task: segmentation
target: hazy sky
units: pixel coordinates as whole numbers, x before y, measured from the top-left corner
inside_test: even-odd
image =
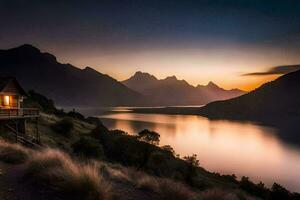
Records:
[[[212,81],[226,88],[238,87],[249,90],[254,88],[263,82],[279,76],[277,75],[241,76],[244,74],[265,71],[274,66],[294,64],[300,64],[300,1],[284,0],[213,0],[152,0],[146,1],[140,0],[74,1],[45,0],[41,1],[19,0],[0,0],[0,48],[3,49],[17,46],[26,43],[32,44],[44,51],[50,52],[56,55],[59,61],[70,63],[81,68],[90,66],[119,80],[125,79],[138,70],[148,72],[160,78],[175,74],[180,79],[185,79],[193,85],[202,84]]]

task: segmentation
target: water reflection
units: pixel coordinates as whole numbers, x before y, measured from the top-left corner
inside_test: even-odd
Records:
[[[170,144],[180,156],[190,155],[196,152],[202,166],[208,170],[228,174],[234,173],[238,176],[249,176],[252,180],[265,182],[269,185],[276,181],[295,191],[300,191],[300,173],[297,172],[300,168],[300,149],[287,145],[276,136],[278,130],[271,128],[257,125],[250,123],[226,121],[212,121],[199,116],[177,115],[147,114],[121,113],[107,115],[101,116],[104,124],[112,129],[120,129],[132,134],[136,133],[146,128],[160,133],[161,137],[161,145]]]

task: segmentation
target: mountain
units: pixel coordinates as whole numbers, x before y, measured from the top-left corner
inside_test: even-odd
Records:
[[[270,119],[276,117],[280,118],[293,116],[300,117],[300,70],[295,72],[284,75],[273,81],[265,84],[253,91],[249,93],[233,99],[222,101],[213,102],[207,105],[200,109],[200,113],[203,115],[208,116],[219,118],[230,118],[261,119]]]
[[[70,64],[62,64],[57,61],[55,56],[48,53],[42,53],[40,50],[33,46],[25,44],[16,48],[5,50],[0,50],[0,72],[1,76],[6,76],[8,75],[15,76],[26,89],[33,89],[48,96],[54,100],[60,105],[67,106],[105,106],[128,105],[138,105],[145,100],[143,96],[137,92],[130,89],[121,83],[105,74],[100,73],[89,67],[82,69],[77,68]]]
[[[148,73],[140,72],[140,71],[135,73],[132,77],[122,82],[126,86],[152,99],[156,104],[163,105],[197,105],[206,104],[213,101],[218,100],[228,99],[244,94],[244,92],[240,90],[236,89],[232,90],[226,90],[221,88],[212,82],[205,86],[199,85],[195,87],[191,85],[184,80],[178,80],[175,76],[171,76],[164,79],[159,80],[154,76]]]
[[[213,119],[225,119],[244,120],[251,121],[276,128],[278,135],[283,139],[298,145],[300,144],[300,122],[300,70],[286,74],[271,82],[265,84],[259,88],[249,93],[233,99],[222,101],[213,102],[201,108],[196,113]]]

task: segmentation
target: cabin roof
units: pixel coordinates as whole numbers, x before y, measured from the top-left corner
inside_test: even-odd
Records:
[[[0,92],[2,92],[9,83],[14,82],[17,86],[19,90],[19,93],[22,95],[26,96],[27,94],[24,89],[23,89],[19,83],[16,79],[16,78],[9,76],[7,77],[0,77]]]

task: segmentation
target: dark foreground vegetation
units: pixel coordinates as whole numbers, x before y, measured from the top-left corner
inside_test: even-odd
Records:
[[[159,139],[159,134],[148,130],[143,131],[136,135],[130,135],[120,130],[109,130],[96,118],[86,118],[75,111],[67,113],[62,110],[56,109],[52,101],[32,91],[29,98],[23,103],[28,104],[36,104],[43,112],[41,119],[42,142],[45,146],[38,150],[34,150],[1,141],[0,146],[0,160],[11,165],[24,165],[24,178],[28,180],[50,190],[50,194],[65,199],[100,200],[118,199],[189,200],[199,200],[224,199],[233,200],[256,199],[279,200],[300,199],[299,194],[293,193],[276,183],[270,188],[266,188],[263,183],[253,183],[246,177],[238,179],[233,175],[223,175],[209,172],[201,167],[196,155],[187,156],[182,158],[175,154],[174,150],[169,146],[158,147]]]

